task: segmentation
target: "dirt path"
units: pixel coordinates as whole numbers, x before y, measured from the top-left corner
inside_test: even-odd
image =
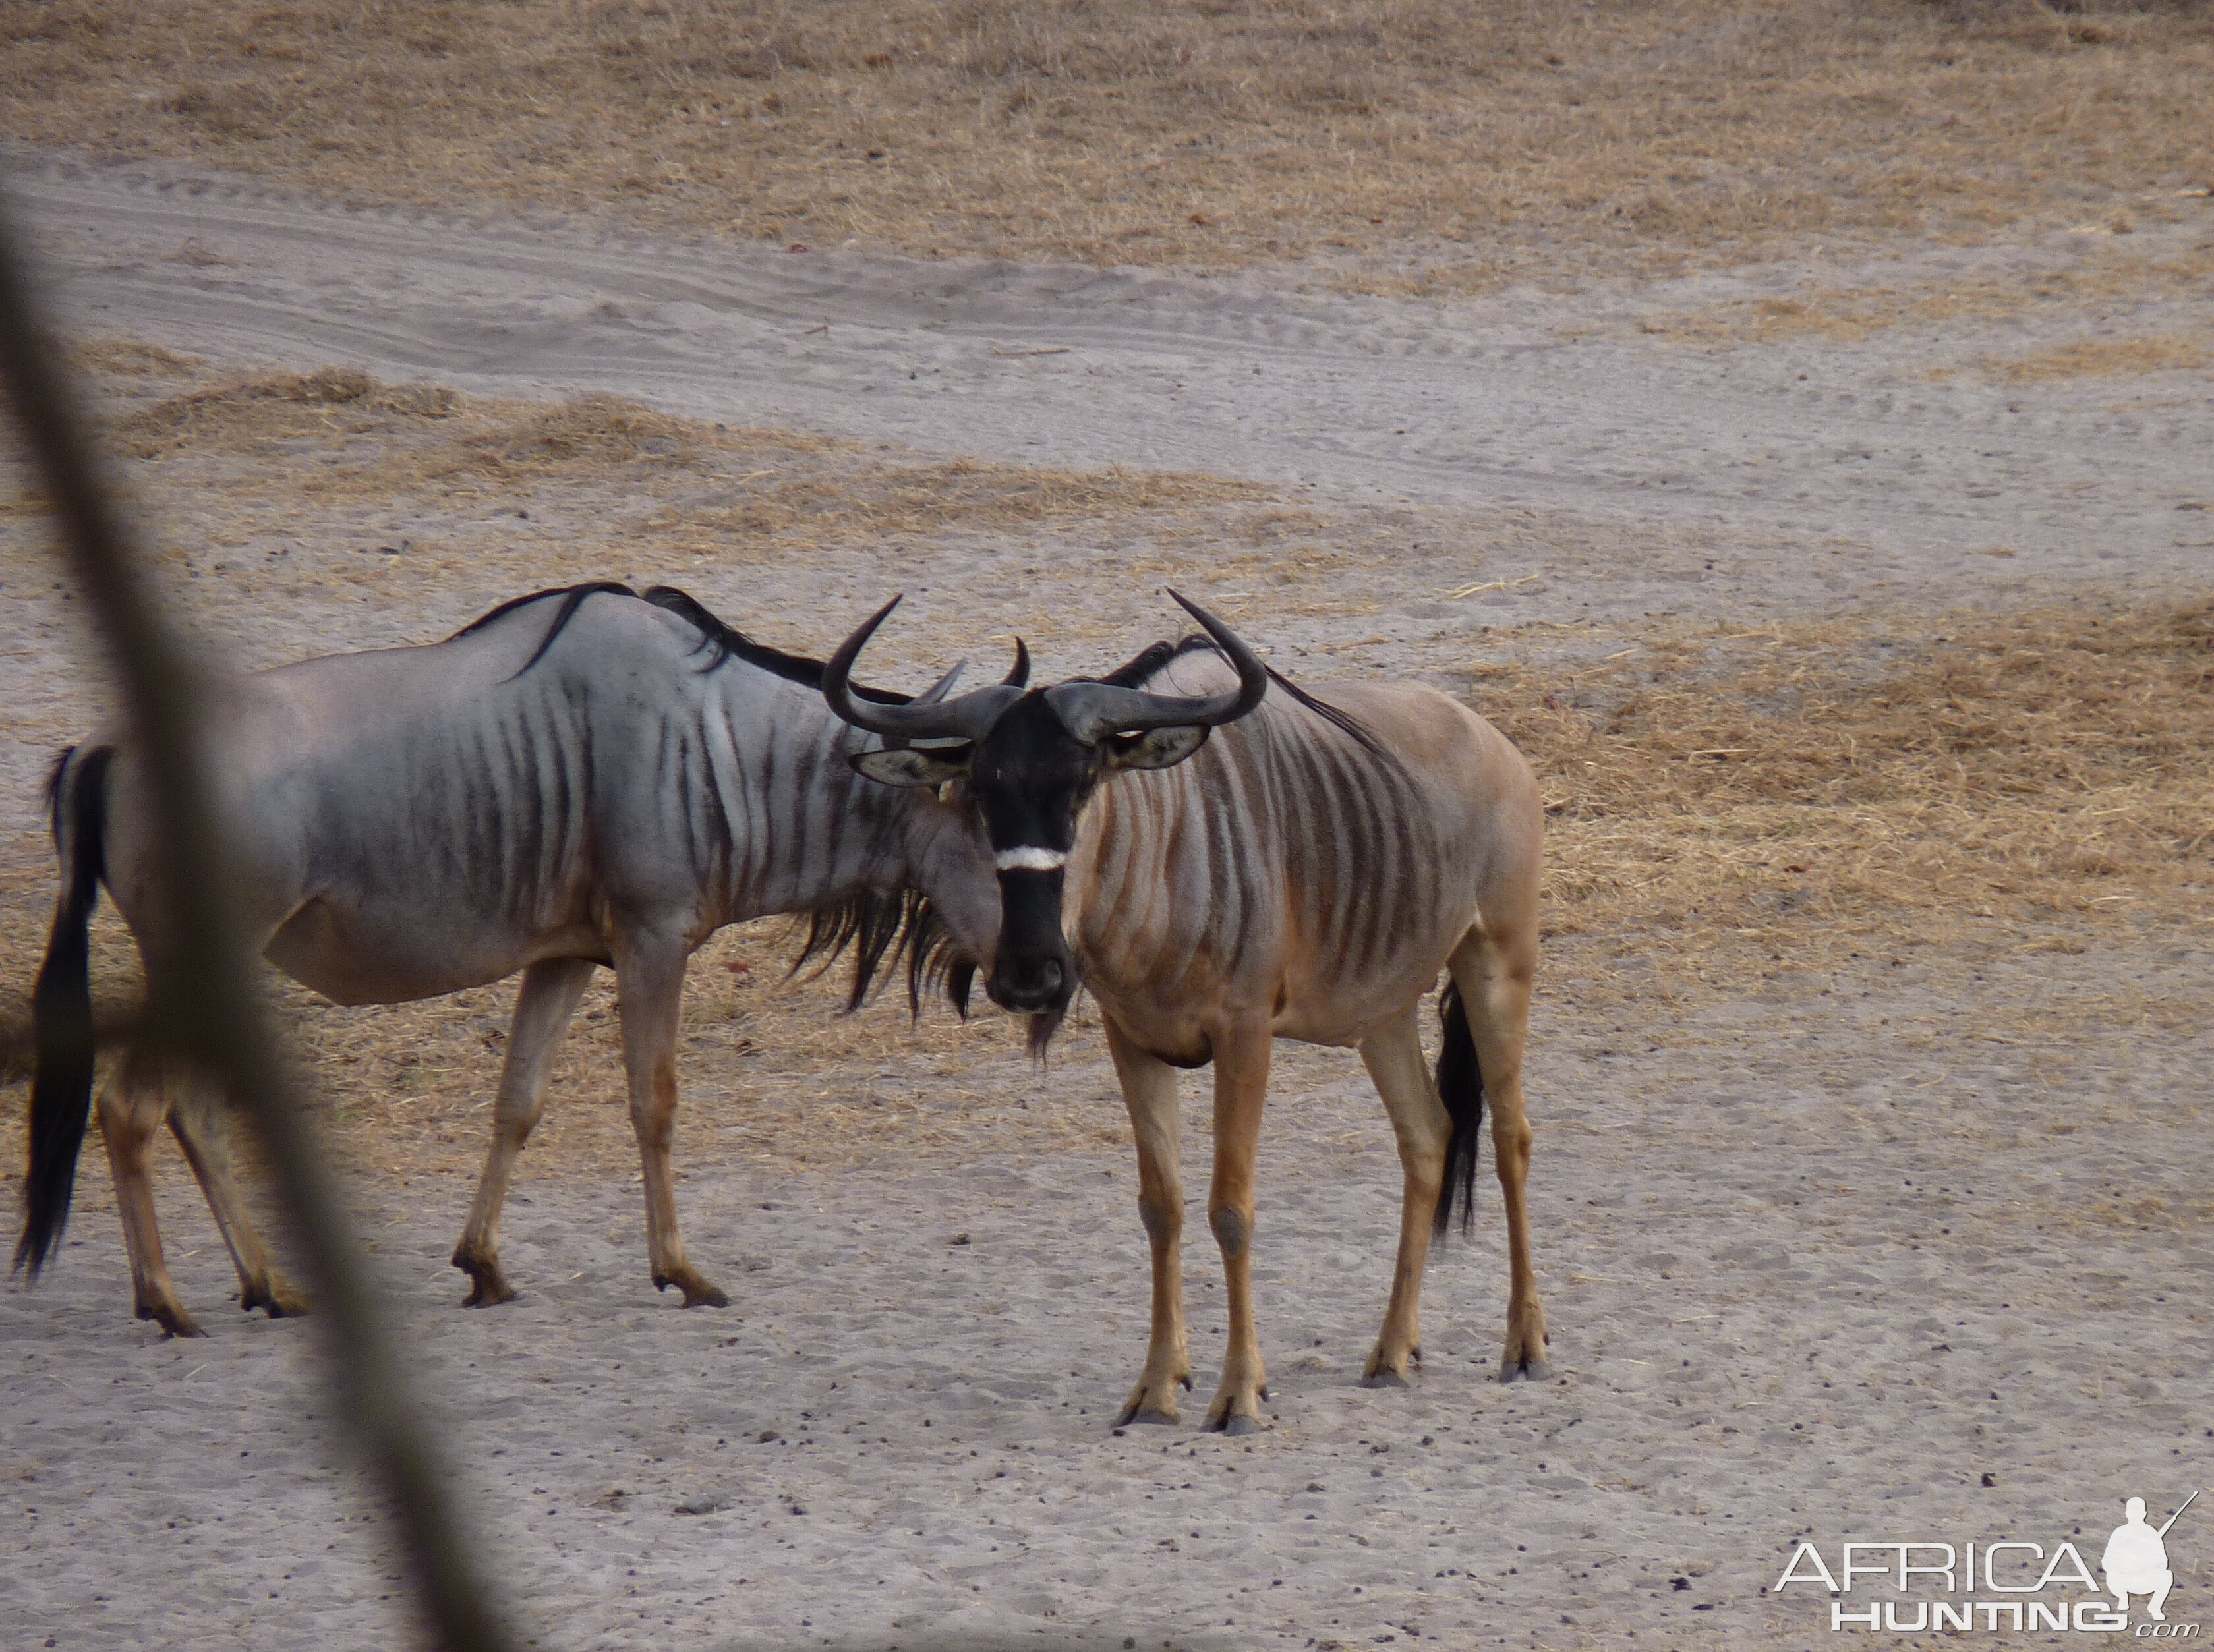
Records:
[[[1283,485],[1332,503],[1556,512],[1683,533],[1727,552],[1719,570],[1627,567],[1517,611],[1519,617],[1733,610],[1758,598],[1789,607],[1883,600],[1948,604],[2022,580],[2180,578],[2207,566],[2208,519],[2177,509],[2205,503],[2214,412],[2202,375],[2186,370],[2114,379],[2101,369],[2020,381],[1977,369],[2067,344],[2199,335],[2214,326],[2214,302],[2164,296],[1887,326],[1842,343],[1813,328],[1754,351],[1639,328],[1803,290],[2029,285],[2084,262],[2083,238],[1845,270],[1807,265],[1563,300],[1524,292],[1451,306],[1343,298],[1233,280],[958,260],[933,263],[652,241],[566,224],[444,221],[413,211],[323,209],[242,183],[155,168],[34,162],[15,181],[77,325],[218,357],[311,367],[334,361],[481,393],[538,397],[604,389],[688,415],[1062,466],[1196,470]],[[2205,229],[2188,224],[2138,236],[2141,257],[2197,244]],[[1956,553],[2012,551],[2001,569]]]

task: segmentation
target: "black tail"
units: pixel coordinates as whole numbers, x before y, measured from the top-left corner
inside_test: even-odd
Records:
[[[112,747],[64,753],[49,783],[49,802],[64,888],[34,997],[36,1058],[28,1123],[29,1148],[24,1229],[13,1263],[34,1278],[58,1247],[69,1216],[77,1161],[89,1121],[95,1074],[95,1042],[89,979],[89,927],[105,870],[102,840]]]
[[[1481,1126],[1484,1110],[1484,1093],[1481,1066],[1457,983],[1449,983],[1439,1003],[1443,1032],[1435,1074],[1437,1088],[1449,1115],[1451,1127],[1444,1180],[1435,1213],[1434,1233],[1442,1237],[1450,1231],[1458,1203],[1460,1230],[1466,1234],[1471,1223]]]

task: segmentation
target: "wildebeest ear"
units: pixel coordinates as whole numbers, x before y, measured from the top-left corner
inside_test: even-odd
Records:
[[[968,774],[975,747],[965,741],[957,746],[926,748],[914,747],[867,751],[850,755],[849,760],[856,771],[868,778],[889,785],[910,788],[937,787],[964,777]]]
[[[1159,770],[1171,767],[1193,755],[1206,742],[1213,729],[1206,725],[1183,725],[1158,728],[1141,735],[1113,736],[1107,743],[1107,758],[1110,768]]]

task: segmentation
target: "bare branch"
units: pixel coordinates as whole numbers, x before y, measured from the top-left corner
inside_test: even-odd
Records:
[[[202,686],[148,585],[35,306],[10,213],[0,212],[0,375],[59,523],[68,559],[117,665],[165,833],[165,892],[175,948],[150,965],[148,1019],[225,1089],[260,1135],[291,1225],[303,1247],[345,1414],[394,1503],[419,1604],[435,1643],[453,1652],[492,1652],[514,1644],[450,1507],[426,1423],[407,1395],[392,1337],[341,1216],[342,1196],[259,1012],[252,961],[239,932],[232,880],[199,759]]]

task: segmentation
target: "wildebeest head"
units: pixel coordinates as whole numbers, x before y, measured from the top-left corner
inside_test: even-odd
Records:
[[[1212,696],[1177,696],[1082,678],[1031,690],[1006,683],[935,703],[890,706],[860,701],[848,691],[849,674],[864,646],[901,599],[896,597],[851,635],[825,667],[822,688],[829,706],[848,722],[902,744],[853,755],[858,771],[888,785],[949,788],[976,814],[993,851],[1001,895],[1001,929],[987,991],[1003,1009],[1045,1015],[1049,1032],[1075,993],[1078,972],[1061,929],[1063,876],[1086,802],[1104,778],[1121,769],[1166,769],[1196,753],[1215,727],[1244,716],[1261,703],[1270,680],[1265,666],[1229,628],[1202,608],[1171,591],[1236,667],[1238,686]]]

